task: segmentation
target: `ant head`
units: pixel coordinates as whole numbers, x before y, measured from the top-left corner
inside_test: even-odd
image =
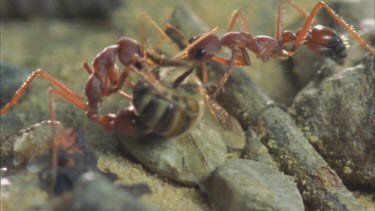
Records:
[[[140,59],[144,57],[144,54],[140,45],[136,40],[126,37],[122,37],[124,38],[119,39],[117,43],[118,47],[119,47],[118,52],[118,57],[121,63],[125,66],[130,65],[134,65],[138,64]]]
[[[188,50],[188,57],[193,60],[195,61],[204,62],[211,59],[211,58],[217,54],[221,47],[221,44],[219,39],[216,35],[212,34],[208,34],[204,35],[196,36],[189,40],[189,45],[191,46]]]

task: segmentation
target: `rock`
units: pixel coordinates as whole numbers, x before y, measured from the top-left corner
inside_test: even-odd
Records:
[[[249,210],[304,210],[303,202],[296,185],[291,178],[258,162],[240,159],[238,160],[231,160],[220,166],[214,171],[210,179],[208,190],[209,197],[214,206],[219,210],[242,210],[240,211]]]
[[[257,161],[272,168],[277,169],[278,169],[278,165],[277,164],[269,153],[268,149],[262,144],[261,139],[253,130],[249,129],[246,132],[246,145],[241,155],[242,158]]]
[[[295,117],[300,128],[302,128],[309,141],[346,183],[369,186],[375,189],[375,144],[374,140],[375,122],[374,118],[375,110],[375,59],[374,55],[368,55],[361,64],[354,67],[346,68],[325,79],[318,79],[309,83],[297,96],[289,112]]]
[[[40,182],[38,177],[37,172],[31,172],[24,169],[19,169],[16,171],[9,170],[1,175],[2,184],[1,187],[1,210],[18,210],[22,211],[29,210],[37,210],[50,211],[54,210],[51,201],[48,196],[47,192],[46,192],[40,188]]]
[[[21,130],[15,138],[13,148],[13,161],[14,165],[18,165],[28,163],[26,164],[31,164],[33,160],[36,160],[43,156],[48,155],[51,148],[52,138],[52,130],[50,121],[46,121],[33,125],[25,130]],[[61,123],[57,122],[55,124],[55,132],[59,132],[64,128]]]
[[[103,176],[97,173],[92,172],[88,172],[81,176],[81,177],[76,184],[75,188],[73,191],[71,200],[67,206],[66,202],[61,203],[58,209],[65,210],[83,210],[101,211],[108,210],[118,211],[129,210],[145,211],[153,209],[147,207],[136,200],[133,196],[128,193],[117,188]]]
[[[55,133],[52,140],[53,146],[48,152],[56,151],[56,157],[51,153],[47,153],[50,155],[45,160],[52,161],[55,158],[55,166],[50,162],[47,168],[42,169],[39,173],[40,179],[45,186],[49,188],[49,191],[53,191],[53,194],[59,195],[74,189],[75,184],[82,174],[89,171],[93,171],[97,170],[97,158],[93,149],[86,139],[82,128],[78,127],[76,128],[66,128],[57,133]],[[111,176],[108,172],[106,175]]]
[[[36,160],[49,153],[52,134],[51,124],[50,121],[44,121],[33,125],[26,129],[21,130],[15,135],[7,137],[1,137],[1,158],[3,162],[2,164],[5,165],[6,164],[10,166],[24,164],[32,164]],[[59,122],[55,122],[55,132],[59,132],[63,129],[63,125]]]
[[[148,140],[140,141],[125,139],[124,137],[120,137],[120,141],[125,151],[129,152],[133,156],[148,168],[164,176],[187,185],[193,185],[206,178],[217,166],[222,164],[226,160],[227,152],[227,148],[217,127],[212,127],[212,122],[210,122],[210,114],[206,111],[200,122],[193,128],[185,134],[179,137],[165,140]]]
[[[41,188],[39,171],[46,168],[50,163],[50,159],[46,159],[46,155],[50,152],[52,133],[50,121],[45,121],[33,125],[26,129],[21,130],[15,135],[2,140],[1,149],[2,173],[1,177],[2,181],[1,191],[2,199],[2,209],[7,210],[53,210],[53,206],[46,191]],[[61,123],[56,122],[55,126],[56,132],[64,129]]]

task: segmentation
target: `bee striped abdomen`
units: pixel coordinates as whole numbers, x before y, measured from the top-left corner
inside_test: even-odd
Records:
[[[196,98],[183,93],[178,90],[165,88],[167,87],[158,86],[157,90],[145,83],[140,82],[136,84],[134,89],[133,102],[136,112],[139,118],[149,129],[149,131],[160,135],[166,137],[178,136],[185,132],[194,125],[199,118],[202,108],[200,100]]]
[[[194,125],[199,118],[201,112],[199,111],[203,108],[200,108],[199,103],[199,102],[190,98],[186,97],[182,97],[181,99],[180,97],[181,105],[184,105],[185,109],[184,109],[179,112],[180,114],[179,121],[174,126],[174,131],[176,134],[180,134],[186,131]]]

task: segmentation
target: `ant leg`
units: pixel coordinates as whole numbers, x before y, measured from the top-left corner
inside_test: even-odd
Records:
[[[288,56],[289,56],[293,55],[297,48],[304,42],[307,35],[309,31],[309,29],[313,22],[318,12],[321,8],[324,8],[341,26],[345,28],[360,45],[369,51],[373,54],[375,54],[375,49],[373,48],[363,40],[360,37],[346,22],[342,19],[328,6],[323,2],[321,1],[315,6],[310,14],[307,19],[301,30],[298,34],[294,45],[291,51],[292,52],[288,52]]]
[[[165,28],[164,32],[175,42],[180,49],[184,49],[188,44],[189,42],[186,38],[183,32],[176,27],[171,24],[167,23],[166,25],[165,23]]]
[[[239,10],[234,11],[230,20],[228,28],[227,27],[227,32],[232,31],[233,28],[236,21],[239,21],[241,26],[241,29],[245,31],[250,33],[250,30],[247,22],[241,10],[242,9],[237,9]]]
[[[52,126],[52,134],[55,134],[55,129],[54,125],[55,119],[55,110],[53,106],[53,95],[59,96],[74,105],[75,105],[82,110],[86,110],[86,102],[85,102],[81,99],[77,99],[76,96],[69,93],[64,90],[65,91],[57,90],[59,89],[50,88],[49,90],[48,99],[50,115]],[[51,184],[52,182],[52,187],[54,187],[56,182],[57,170],[58,155],[57,146],[55,138],[55,136],[53,136],[52,141],[52,150],[51,155],[52,153],[52,179]]]
[[[40,76],[46,79],[50,82],[58,87],[62,90],[64,91],[65,95],[69,98],[72,103],[73,104],[82,110],[86,108],[86,104],[79,95],[75,93],[60,82],[51,76],[45,73],[40,69],[34,71],[31,75],[15,94],[11,101],[2,108],[0,112],[0,116],[4,114],[8,109],[17,103],[19,99],[27,88],[29,87],[31,83],[35,78],[36,76]]]
[[[116,92],[121,96],[129,100],[133,100],[131,99],[133,98],[124,92],[119,90],[126,81],[127,86],[134,87],[134,83],[133,85],[130,81],[127,81],[127,79],[128,71],[124,70],[126,71],[121,72],[121,75],[120,75],[118,84],[113,88],[109,91],[112,92]],[[90,67],[86,61],[85,63],[84,61],[83,66],[90,75],[94,72],[93,71],[91,67]]]
[[[219,56],[216,56],[212,57],[212,60],[220,63],[225,65],[229,65],[230,64],[230,60],[224,58]],[[236,58],[234,62],[233,61],[233,66],[236,67],[238,67],[247,66],[248,64],[242,61],[240,61],[243,58]],[[240,59],[240,60],[236,60],[239,59]]]
[[[86,110],[87,108],[87,104],[84,100],[79,97],[80,98],[77,98],[73,95],[64,91],[58,90],[59,89],[50,88],[49,93],[50,99],[52,95],[56,95],[60,97],[69,102],[77,107],[82,110]],[[54,111],[52,107],[52,100],[50,100],[49,103],[50,103],[50,107],[51,119],[53,122],[55,116],[53,111]]]
[[[125,81],[130,84],[130,83],[131,82],[126,80],[131,67],[127,67],[124,71],[122,71],[118,79],[118,81],[116,85],[109,90],[110,94],[111,93],[115,92],[119,94],[123,97],[131,101],[132,99],[133,98],[124,92],[120,91],[120,90],[125,82]]]
[[[207,67],[206,63],[203,63],[202,66],[202,80],[204,84],[207,84],[208,79],[207,74],[207,69],[206,65]]]
[[[307,19],[309,14],[308,13],[308,12],[298,5],[292,0],[288,0],[288,3],[293,7],[306,19]]]
[[[162,35],[162,39],[161,37],[158,44],[158,48],[160,48],[161,44],[163,39],[167,39],[168,43],[172,43],[175,48],[179,49],[173,41],[164,31],[150,16],[145,13],[141,14],[141,25],[140,29],[141,39],[140,37],[141,48],[144,49],[145,37],[144,38],[145,30],[145,21],[147,21]]]
[[[282,40],[284,39],[283,34],[282,19],[283,21],[282,15],[283,17],[283,11],[284,0],[279,0],[277,15],[275,38],[278,41],[288,42],[290,40]],[[303,8],[299,6],[292,0],[288,0],[288,3],[293,7],[306,19],[308,18],[308,14]],[[296,38],[292,38],[293,40]]]
[[[216,97],[220,92],[220,91],[224,85],[232,71],[233,71],[233,66],[236,56],[235,52],[232,52],[232,55],[229,64],[225,73],[219,83],[216,90],[215,91],[210,97],[211,100],[215,99]]]
[[[90,76],[93,72],[94,72],[90,66],[89,66],[87,62],[85,62],[84,61],[83,66]]]
[[[283,10],[283,5],[284,1],[283,0],[279,0],[278,9],[277,13],[276,24],[275,38],[278,42],[279,41],[282,39],[282,19],[283,19],[282,17],[283,13],[282,8]]]

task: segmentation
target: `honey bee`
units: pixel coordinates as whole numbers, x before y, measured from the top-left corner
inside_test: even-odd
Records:
[[[245,137],[241,125],[219,105],[210,99],[200,81],[194,73],[190,75],[175,88],[173,84],[176,79],[187,67],[167,67],[163,66],[149,74],[136,72],[139,79],[133,88],[132,105],[132,119],[137,133],[127,134],[119,133],[120,142],[124,149],[142,163],[162,175],[186,184],[194,184],[199,186],[204,190],[204,185],[200,183],[211,174],[215,167],[226,161],[228,149],[241,150],[245,144]],[[166,157],[170,154],[177,154],[172,161]],[[171,176],[171,168],[178,172],[176,176]],[[154,157],[161,158],[155,161]],[[154,76],[159,79],[154,80]]]
[[[159,80],[150,79],[151,75],[149,73],[146,79],[143,74],[136,73],[141,79],[134,85],[133,93],[132,106],[137,117],[144,125],[146,129],[146,133],[153,133],[163,137],[173,137],[178,136],[184,133],[194,126],[201,117],[204,109],[204,100],[201,94],[201,84],[197,77],[190,77],[189,80],[185,80],[180,86],[174,88],[167,83]]]
[[[139,83],[134,87],[133,105],[142,112],[138,114],[140,119],[142,119],[149,128],[153,128],[161,134],[159,127],[170,132],[164,133],[164,137],[171,137],[180,135],[187,131],[189,128],[193,128],[196,123],[202,118],[207,118],[211,125],[220,131],[226,146],[232,149],[242,149],[245,144],[245,140],[242,127],[237,120],[228,113],[215,101],[210,99],[200,80],[195,75],[191,75],[178,86],[174,86],[175,81],[183,70],[175,67],[169,68],[164,68],[160,72],[154,74],[161,74],[156,77],[162,78],[156,82],[156,87],[150,90],[148,83]],[[156,93],[155,90],[159,90],[164,93]],[[164,100],[159,100],[162,95]],[[168,109],[168,107],[174,108],[174,110]],[[208,114],[203,116],[204,112]],[[158,96],[156,98],[152,96]],[[147,110],[145,109],[147,105]]]

